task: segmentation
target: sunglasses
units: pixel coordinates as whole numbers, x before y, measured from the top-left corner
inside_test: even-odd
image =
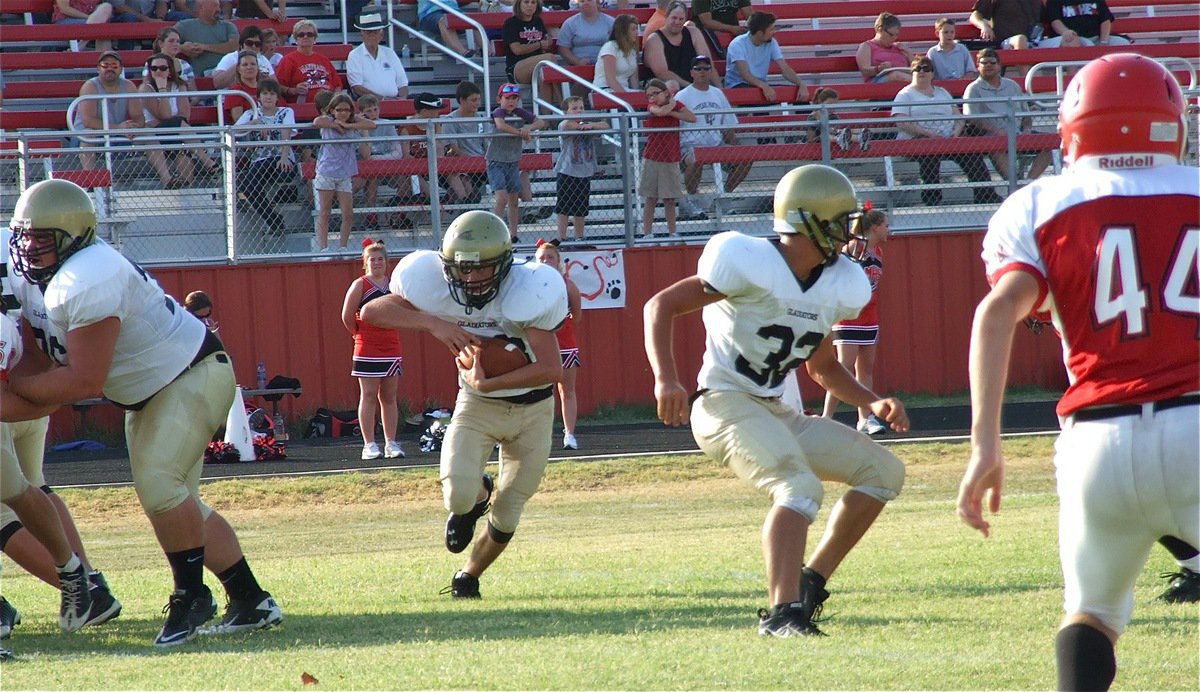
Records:
[[[900,34],[900,31],[894,31],[896,32],[888,31],[884,31],[884,34],[894,39],[898,38]]]
[[[710,66],[695,66],[691,68],[691,69],[695,71],[709,71],[713,68]]]
[[[981,59],[977,61],[981,65],[992,65],[999,64],[999,61],[995,59]]]
[[[318,34],[314,32],[300,32],[295,34],[295,38],[315,38]]]
[[[927,72],[931,73],[934,72],[934,67],[927,65],[923,65],[913,68],[914,72]]]
[[[262,42],[259,40],[247,40],[243,42],[243,45],[248,46],[261,46]]]
[[[170,67],[166,65],[151,65],[149,69],[155,72],[168,72],[170,69]]]
[[[107,62],[97,65],[101,68],[106,69],[121,69],[122,65],[120,63]]]

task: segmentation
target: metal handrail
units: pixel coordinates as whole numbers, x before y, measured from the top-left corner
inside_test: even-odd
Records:
[[[482,73],[483,81],[482,91],[484,111],[490,114],[492,110],[490,78],[490,61],[486,29],[478,21],[441,0],[430,0],[434,5],[470,25],[480,36],[479,63],[460,54],[445,46],[439,41],[425,35],[419,27],[415,28],[391,18],[393,0],[388,0],[389,26],[397,26],[427,46],[431,46],[460,63],[465,65],[469,70]]]
[[[243,91],[231,89],[213,90],[159,93],[151,93],[138,92],[115,94],[104,93],[80,95],[69,104],[66,115],[67,127],[73,132],[82,132],[75,127],[74,118],[79,105],[86,101],[101,101],[100,115],[102,120],[102,134],[90,136],[76,135],[83,141],[96,141],[109,136],[112,131],[108,116],[108,112],[103,103],[109,100],[119,100],[177,98],[184,93],[188,98],[213,96],[217,101],[217,121],[216,126],[222,128],[226,126],[224,116],[223,101],[226,96],[234,96],[246,100],[254,111],[258,106],[253,96]],[[135,130],[119,130],[121,134],[144,131],[144,128]]]
[[[1065,73],[1068,69],[1080,68],[1092,61],[1052,61],[1034,64],[1025,76],[1025,82],[1024,86],[1026,93],[1033,94],[1034,77],[1039,71],[1054,70],[1056,89],[1056,95],[1061,96],[1064,92],[1066,84]],[[1170,71],[1169,63],[1182,65],[1189,77],[1189,82],[1184,88],[1191,91],[1197,87],[1197,71],[1195,66],[1186,58],[1175,56],[1168,56],[1159,58],[1149,58],[1161,64]]]

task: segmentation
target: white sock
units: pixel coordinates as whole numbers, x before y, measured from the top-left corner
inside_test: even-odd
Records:
[[[57,571],[61,573],[69,573],[73,572],[79,568],[82,563],[76,554],[72,553],[71,557],[66,564],[57,567]]]
[[[1179,561],[1180,565],[1194,572],[1200,573],[1200,553],[1186,560]]]

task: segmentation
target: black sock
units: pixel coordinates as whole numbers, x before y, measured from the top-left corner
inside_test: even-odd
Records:
[[[194,548],[176,552],[167,552],[166,556],[172,569],[176,590],[182,590],[190,594],[195,594],[203,588],[204,546]]]
[[[248,600],[264,592],[263,591],[244,557],[224,571],[218,574],[219,579],[225,588],[230,599],[243,600]]]
[[[802,571],[802,582],[810,582],[818,591],[824,588],[826,584],[826,578],[818,573],[814,570],[808,567],[804,567]]]
[[[1158,541],[1162,546],[1168,550],[1177,561],[1181,563],[1194,557],[1200,552],[1197,548],[1174,536],[1163,536]]]
[[[1115,677],[1116,661],[1112,643],[1104,633],[1086,624],[1076,623],[1061,629],[1056,636],[1056,650],[1059,690],[1107,690]]]

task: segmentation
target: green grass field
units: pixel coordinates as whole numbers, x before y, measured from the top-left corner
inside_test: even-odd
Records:
[[[767,501],[702,456],[552,465],[509,550],[484,578],[480,602],[456,602],[438,593],[463,561],[442,547],[443,513],[435,472],[423,470],[290,480],[221,482],[204,486],[205,497],[234,523],[257,575],[286,611],[284,625],[272,631],[197,640],[167,653],[151,646],[170,587],[168,568],[129,489],[65,491],[92,554],[124,605],[124,615],[106,626],[65,636],[57,630],[55,592],[7,563],[2,590],[25,618],[8,643],[20,658],[3,666],[2,689],[298,689],[306,672],[320,681],[312,689],[486,688],[491,689],[1053,689],[1053,638],[1062,602],[1049,437],[1009,441],[1008,499],[988,541],[965,528],[954,514],[954,494],[966,457],[965,445],[923,444],[895,448],[910,467],[906,488],[830,582],[825,638],[774,640],[757,636],[755,610],[767,605],[758,536]],[[1197,609],[1153,602],[1163,584],[1156,574],[1174,563],[1157,547],[1137,587],[1134,621],[1118,649],[1117,689],[1196,689],[1200,676]],[[842,489],[830,486],[825,505],[830,506]],[[810,535],[810,550],[823,524]]]

